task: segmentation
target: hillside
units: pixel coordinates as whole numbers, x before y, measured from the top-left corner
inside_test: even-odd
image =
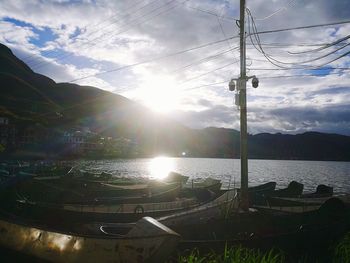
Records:
[[[87,127],[92,131],[102,136],[122,137],[129,138],[138,143],[140,150],[140,156],[148,156],[160,154],[179,155],[184,151],[191,157],[214,157],[225,158],[232,157],[239,158],[239,132],[231,129],[215,128],[207,128],[200,130],[191,129],[171,120],[155,114],[146,108],[122,96],[92,87],[66,83],[55,83],[52,79],[34,72],[13,54],[9,48],[0,43],[0,117],[8,117],[12,123],[21,127],[38,123],[48,129],[57,130],[64,130],[73,127]],[[272,134],[262,133],[264,134],[249,135],[248,144],[250,158],[271,159],[337,160],[350,161],[350,136],[309,132],[302,134],[294,135]]]

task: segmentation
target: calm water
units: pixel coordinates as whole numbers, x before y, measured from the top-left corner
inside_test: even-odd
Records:
[[[232,185],[239,186],[240,180],[240,160],[236,159],[181,158],[180,158],[157,158],[153,159],[108,160],[94,161],[87,161],[83,163],[84,169],[95,171],[104,171],[112,173],[119,176],[132,177],[163,177],[171,170],[188,176],[192,179],[210,177],[221,179],[224,186]],[[313,191],[319,183],[333,186],[335,191],[340,192],[350,192],[350,162],[301,161],[261,160],[249,160],[249,183],[251,186],[270,181],[276,181],[278,188],[286,187],[290,181],[295,180],[304,184],[305,191]]]

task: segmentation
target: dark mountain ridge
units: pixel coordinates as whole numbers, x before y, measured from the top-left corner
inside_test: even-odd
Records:
[[[93,87],[67,83],[58,83],[47,77],[33,72],[25,63],[14,56],[11,50],[0,43],[0,117],[8,117],[13,124],[20,127],[38,124],[48,129],[63,131],[75,127],[86,127],[100,136],[124,137],[129,138],[138,144],[140,156],[149,156],[163,154],[178,156],[185,152],[191,157],[239,158],[239,132],[235,130],[211,127],[199,130],[191,129],[165,117],[153,113],[148,109],[122,96]],[[294,135],[262,133],[248,136],[249,158],[270,159],[336,160],[350,161],[350,137],[341,135],[310,132]]]

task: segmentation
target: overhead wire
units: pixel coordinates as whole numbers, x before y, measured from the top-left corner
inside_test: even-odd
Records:
[[[92,74],[79,78],[74,79],[67,82],[74,82],[92,77],[98,76],[101,75],[108,73],[117,71],[129,68],[152,62],[170,57],[182,54],[189,52],[207,47],[224,42],[228,39],[222,39],[197,46],[183,50],[168,54],[154,58],[131,64],[108,70],[102,71],[98,73],[94,74]],[[237,36],[233,36],[228,38],[229,39],[239,38],[238,34]]]
[[[302,77],[327,77],[329,75],[339,75],[342,73],[336,72],[329,72],[331,73],[323,74],[316,74],[318,75],[312,74],[303,74],[289,75],[273,76],[268,76],[264,77],[264,76],[258,78],[261,79],[268,79],[285,78]]]
[[[212,70],[196,76],[185,80],[179,83],[179,85],[182,85],[186,83],[195,79],[197,79],[203,76],[210,74],[214,72],[222,69],[237,63],[239,61],[233,61],[235,62],[231,62],[227,64],[225,64],[225,65],[218,68],[216,68]]]
[[[324,63],[320,65],[305,65],[305,63],[308,63],[313,62],[319,60],[336,53],[337,52],[342,49],[350,45],[350,44],[347,44],[322,56],[317,57],[312,59],[296,62],[285,62],[274,58],[270,55],[264,51],[263,47],[260,45],[260,41],[259,32],[258,32],[255,24],[254,19],[249,9],[247,9],[248,17],[248,23],[249,37],[254,47],[272,64],[280,68],[289,68],[285,66],[281,66],[280,64],[287,65],[297,65],[305,67],[305,69],[310,68],[318,68],[328,64],[335,61],[337,59]],[[338,41],[333,42],[336,44],[340,43],[341,39]],[[254,40],[255,38],[256,43],[255,45]],[[344,56],[340,56],[338,59],[342,57]],[[252,31],[249,30],[252,28]],[[251,37],[254,36],[254,39]]]
[[[328,48],[336,45],[339,44],[344,41],[349,39],[350,37],[350,35],[349,35],[345,37],[337,40],[331,43],[323,45],[322,47],[314,49],[304,51],[296,52],[292,52],[288,51],[288,53],[293,54],[301,54],[311,52],[317,52]]]
[[[103,74],[120,70],[143,64],[152,62],[161,59],[191,51],[200,48],[207,46],[225,41],[237,37],[236,35],[235,37],[227,38],[223,40],[213,42],[197,47],[173,53],[163,56],[144,61],[128,65],[123,66],[118,68],[100,72],[79,78],[69,81],[70,82],[74,82],[94,76],[102,75]],[[341,24],[350,23],[350,21],[343,21],[341,22],[331,23],[318,25],[314,25],[301,27],[293,28],[281,29],[265,31],[257,32],[259,31],[255,30],[254,34],[249,33],[249,36],[253,35],[256,39],[258,37],[257,34],[264,33],[280,32],[290,30],[296,29],[317,27],[321,26]],[[345,56],[347,54],[343,54],[341,57]]]
[[[318,75],[312,74],[301,74],[289,75],[271,76],[264,76],[258,78],[260,79],[275,79],[284,78],[303,77],[326,77],[329,75],[339,75],[342,73],[336,72],[330,72],[332,73],[324,74],[316,74]],[[208,87],[214,86],[227,83],[231,80],[229,79],[228,79],[224,81],[211,83],[188,88],[181,90],[182,91],[187,91]],[[349,71],[350,69],[350,68],[348,69]]]
[[[169,72],[171,73],[175,73],[187,68],[207,62],[217,58],[225,54],[238,49],[240,47],[235,47],[222,51],[218,52],[213,55],[208,56],[199,60],[186,65],[178,68],[173,71]]]
[[[117,13],[115,13],[115,14],[106,19],[101,20],[99,23],[92,25],[88,26],[89,29],[97,28],[97,29],[91,32],[86,36],[85,37],[87,38],[91,36],[96,33],[100,33],[101,28],[105,28],[104,29],[118,22],[120,20],[114,21],[113,21],[106,26],[105,27],[97,27],[116,17],[117,15]],[[145,0],[141,0],[136,3],[134,3],[122,11],[124,12],[129,10],[132,8],[133,8],[142,2],[146,1]],[[35,56],[38,56],[38,54],[33,54],[23,58],[23,60],[27,63],[29,63],[35,60],[31,59],[27,61],[26,60]],[[147,3],[147,4],[140,8],[135,10],[134,12],[136,12],[160,0],[154,0],[152,1]],[[44,51],[45,56],[53,54],[56,52],[54,50],[50,50],[48,51]],[[79,35],[76,35],[75,37],[70,38],[70,40],[78,39]]]
[[[285,11],[291,6],[293,6],[291,5],[297,1],[295,0],[291,0],[287,3],[288,4],[278,9],[269,15],[262,18],[253,18],[257,21],[262,21],[268,19],[277,14],[283,11]]]
[[[274,33],[290,31],[294,30],[307,29],[321,27],[331,26],[336,25],[349,24],[350,22],[350,20],[346,20],[342,21],[329,23],[319,24],[304,26],[295,27],[278,29],[267,30],[256,32],[260,35],[263,34],[267,34]]]
[[[186,7],[190,9],[204,13],[218,17],[223,20],[235,21],[236,19],[236,18],[229,16],[218,15],[216,12],[210,10],[204,9],[197,7],[187,5],[183,4]]]
[[[293,70],[305,70],[305,68],[301,67],[297,67],[293,68],[260,68],[249,68],[249,70],[255,70],[270,71]],[[350,69],[349,67],[326,67],[324,68],[312,69],[308,69],[306,70],[315,71],[338,70],[346,70]]]
[[[131,25],[125,25],[126,29],[116,32],[116,34],[114,29],[105,33],[102,35],[83,43],[80,47],[80,48],[85,45],[89,44],[86,48],[90,48],[94,46],[103,40],[103,37],[113,34],[113,37],[119,35],[128,31],[133,27],[142,24],[159,16],[173,9],[179,5],[179,3],[176,3],[176,4],[165,9],[150,17],[146,16],[149,15],[160,9],[169,5],[174,2],[176,2],[175,0],[171,0],[166,3],[152,10],[146,14],[144,14],[130,21],[135,22],[137,22]],[[73,56],[72,54],[64,54],[53,60],[60,60]],[[45,62],[41,62],[37,65],[34,65],[34,68],[39,68],[43,66],[42,64],[46,64],[51,62],[49,62],[43,61]],[[144,19],[140,21],[137,20],[140,18]],[[188,0],[184,0],[183,2],[190,1]]]

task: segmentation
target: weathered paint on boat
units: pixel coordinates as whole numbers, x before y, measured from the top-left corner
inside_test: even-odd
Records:
[[[321,206],[321,204],[317,205],[303,204],[305,205],[291,206],[263,206],[255,205],[254,208],[259,210],[272,211],[278,211],[292,213],[301,213],[313,211],[318,210]]]
[[[117,233],[107,233],[103,230],[103,235],[86,235],[58,232],[24,224],[11,222],[11,220],[0,219],[0,245],[23,253],[54,262],[110,262],[116,263],[135,262],[162,262],[172,252],[180,238],[178,234],[161,224],[152,218],[143,218],[124,236]]]
[[[191,225],[189,224],[208,222],[211,220],[227,216],[232,210],[239,210],[238,206],[237,191],[233,189],[225,192],[219,197],[212,201],[192,209],[182,212],[177,213],[167,216],[156,219],[163,224],[169,227],[181,225]]]
[[[110,214],[123,213],[143,213],[161,211],[174,211],[186,208],[190,208],[199,204],[196,198],[186,198],[186,199],[175,201],[170,202],[148,203],[122,204],[100,205],[89,205],[67,204],[63,205],[62,209],[70,211],[83,212],[106,213]]]
[[[73,222],[79,222],[83,223],[92,222],[135,222],[145,216],[158,217],[167,215],[181,211],[187,210],[202,204],[196,198],[187,198],[180,201],[153,203],[125,204],[97,205],[84,205],[68,204],[58,205],[47,203],[38,202],[33,202],[26,200],[19,200],[15,203],[16,213],[20,213],[22,217],[38,220],[49,220],[53,222],[60,222],[69,220]]]
[[[197,189],[206,189],[216,192],[220,191],[222,185],[221,180],[217,179],[215,179],[208,177],[210,178],[206,178],[202,181],[193,181],[193,180],[185,185],[186,188]]]

